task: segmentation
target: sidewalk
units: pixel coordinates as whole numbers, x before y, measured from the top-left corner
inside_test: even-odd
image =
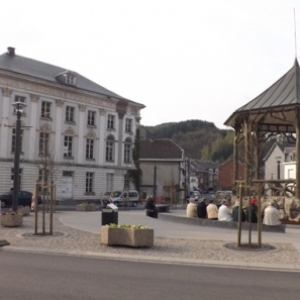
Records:
[[[239,251],[226,248],[224,244],[232,243],[237,244],[237,230],[219,228],[205,227],[169,222],[158,219],[153,219],[145,216],[145,210],[132,210],[130,211],[119,211],[119,223],[142,224],[153,228],[155,236],[154,247],[137,249],[121,247],[108,247],[100,244],[101,211],[88,212],[66,211],[59,211],[54,214],[54,236],[32,236],[34,225],[34,219],[33,215],[24,218],[24,226],[20,228],[0,228],[0,238],[8,241],[12,245],[3,247],[2,251],[16,251],[62,255],[70,255],[92,257],[99,257],[109,259],[119,259],[135,261],[168,263],[173,264],[182,264],[208,266],[261,269],[300,272],[300,245],[299,241],[300,229],[287,227],[286,233],[263,232],[262,243],[274,246],[277,250],[265,251]],[[242,243],[248,243],[248,231],[242,231]],[[169,213],[181,215],[186,212],[182,210],[173,210]],[[252,231],[252,242],[256,244],[257,238],[256,233]]]

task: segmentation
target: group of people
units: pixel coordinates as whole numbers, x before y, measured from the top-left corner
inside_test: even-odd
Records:
[[[206,200],[205,198],[197,205],[194,198],[190,198],[189,203],[187,207],[186,213],[187,217],[191,217],[206,218],[211,220],[228,221],[238,222],[239,216],[239,203],[237,202],[231,210],[229,200],[225,199],[222,200],[222,205],[218,208],[213,199],[210,200],[208,205],[206,205]],[[280,219],[279,211],[276,207],[275,202],[272,201],[268,203],[268,207],[265,208],[263,216],[263,224],[272,226],[281,224]],[[242,209],[241,221],[243,222],[247,221],[253,223],[257,223],[258,221],[256,199],[253,197],[250,202],[250,205],[245,211]]]

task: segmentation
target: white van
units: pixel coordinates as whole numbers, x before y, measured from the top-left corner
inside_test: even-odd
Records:
[[[137,191],[135,190],[129,190],[128,193],[128,199],[127,196],[127,191],[121,192],[123,191],[116,191],[112,193],[112,198],[111,196],[111,192],[106,192],[103,197],[102,199],[103,203],[105,206],[110,203],[110,199],[111,199],[113,204],[117,206],[122,206],[127,204],[127,202],[129,206],[136,207],[138,203],[139,199],[139,195]]]

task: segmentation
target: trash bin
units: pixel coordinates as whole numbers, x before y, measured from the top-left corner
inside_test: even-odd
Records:
[[[107,207],[102,209],[102,225],[108,225],[112,223],[117,224],[118,224],[118,207],[113,204],[108,204]]]

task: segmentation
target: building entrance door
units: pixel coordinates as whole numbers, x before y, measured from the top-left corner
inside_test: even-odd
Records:
[[[64,199],[72,199],[73,197],[73,172],[69,172],[65,171],[63,172],[62,181],[62,188],[61,193],[62,191],[61,198]]]

